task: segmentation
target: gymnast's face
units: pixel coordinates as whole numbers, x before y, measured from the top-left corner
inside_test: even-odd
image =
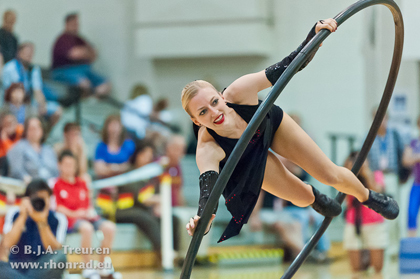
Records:
[[[189,110],[192,116],[191,118],[193,122],[197,125],[202,125],[212,129],[216,129],[223,125],[226,121],[226,113],[229,109],[226,104],[224,97],[217,91],[210,87],[201,88],[195,96],[190,100],[189,105]]]

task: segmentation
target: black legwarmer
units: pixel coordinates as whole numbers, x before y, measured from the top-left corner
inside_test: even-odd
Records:
[[[197,215],[201,217],[201,215],[203,211],[211,192],[212,191],[215,184],[219,175],[216,171],[209,171],[202,173],[199,178],[200,194],[199,205]],[[218,205],[215,206],[213,213],[216,213]]]
[[[291,63],[293,60],[298,54],[305,46],[316,34],[315,30],[316,24],[315,24],[312,29],[311,29],[304,42],[294,51],[288,56],[279,62],[270,66],[266,68],[265,73],[267,78],[271,83],[273,86],[285,70]],[[306,60],[299,70],[299,71],[306,67],[313,58],[319,47],[318,47],[316,51],[312,53],[310,57]]]

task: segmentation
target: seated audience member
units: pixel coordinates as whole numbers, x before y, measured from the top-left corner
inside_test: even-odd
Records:
[[[162,131],[151,131],[149,130],[144,140],[148,141],[149,142],[154,146],[155,150],[156,157],[166,156],[166,145],[171,134],[163,133],[160,132]]]
[[[168,159],[168,163],[165,169],[165,173],[167,173],[171,176],[172,180],[172,185],[171,189],[172,197],[172,206],[185,206],[185,201],[182,192],[182,187],[183,183],[182,178],[182,172],[180,163],[181,159],[185,156],[186,145],[185,138],[180,135],[174,135],[170,137],[166,146],[166,156]]]
[[[109,177],[121,174],[126,172],[130,169],[130,165],[129,161],[135,149],[135,144],[131,139],[127,139],[125,131],[121,123],[120,117],[117,115],[110,115],[105,121],[102,131],[102,141],[97,146],[95,154],[94,170],[96,175],[101,178]]]
[[[3,248],[12,251],[9,256],[8,262],[0,261],[0,277],[3,279],[40,279],[45,278],[57,279],[62,278],[65,269],[59,269],[59,264],[65,264],[66,260],[66,255],[61,251],[63,243],[65,239],[67,227],[67,220],[62,214],[49,210],[50,204],[51,188],[42,180],[33,180],[27,187],[25,196],[21,201],[20,206],[9,209],[4,226]],[[11,266],[19,263],[37,263],[43,267],[47,264],[56,266],[56,268],[30,268],[21,265],[17,268]],[[28,254],[29,247],[32,252]]]
[[[8,176],[7,158],[6,156],[8,151],[12,148],[13,145],[21,139],[23,132],[23,125],[18,123],[16,117],[12,114],[5,113],[0,116],[0,175],[4,176]]]
[[[60,175],[53,189],[57,205],[57,212],[63,213],[67,218],[69,232],[79,232],[81,235],[81,248],[88,249],[92,247],[92,237],[95,231],[99,230],[102,231],[104,237],[100,248],[111,250],[116,228],[114,223],[103,219],[97,214],[90,202],[90,194],[85,182],[77,176],[77,159],[70,150],[64,150],[59,157],[59,163]],[[114,271],[110,270],[106,270],[84,269],[82,275],[86,278],[91,278],[94,274],[98,274],[102,276],[108,276]],[[84,262],[87,263],[92,259],[92,255],[85,253],[82,257]],[[106,254],[102,254],[99,262],[104,262]]]
[[[320,227],[325,217],[316,212],[312,207],[301,208],[287,201],[283,209],[283,213],[289,215],[293,220],[298,221],[301,227],[302,232],[303,242],[306,243],[310,238],[315,230]],[[330,250],[331,244],[329,238],[328,232],[325,232],[321,237],[317,245],[310,255],[309,260],[319,263],[328,263],[330,259],[328,256],[328,251]]]
[[[5,64],[3,71],[3,87],[8,88],[13,83],[21,83],[24,85],[25,93],[25,101],[29,104],[37,106],[39,114],[44,117],[48,117],[52,126],[58,121],[62,113],[62,110],[54,97],[49,94],[48,95],[47,101],[44,93],[52,93],[53,91],[44,86],[43,83],[40,67],[32,64],[32,61],[34,53],[34,46],[31,42],[21,43],[18,48],[17,57]]]
[[[19,124],[23,124],[26,118],[32,115],[36,115],[36,113],[33,109],[30,104],[26,103],[24,99],[25,97],[25,93],[24,88],[22,83],[13,83],[5,90],[4,100],[4,104],[2,110],[7,113],[13,114],[16,118]]]
[[[9,166],[9,176],[13,178],[24,180],[27,184],[29,182],[34,178],[41,178],[45,180],[57,177],[59,173],[57,166],[57,157],[53,149],[44,143],[45,139],[45,129],[41,119],[37,117],[30,117],[25,120],[24,129],[22,139],[13,146],[9,151],[7,155]]]
[[[285,247],[285,248],[290,249],[290,256],[293,260],[302,249],[304,245],[302,227],[300,223],[287,214],[283,214],[282,209],[283,201],[267,192],[261,191],[257,204],[249,220],[250,226],[252,231],[258,231],[262,230],[264,224],[268,226],[279,236]]]
[[[147,89],[144,85],[138,84],[133,88],[131,93],[130,100],[127,100],[124,104],[124,106],[121,110],[121,121],[123,125],[127,130],[132,137],[140,140],[145,138],[147,130],[150,124],[150,116],[153,111],[153,100],[149,94]]]
[[[71,85],[80,87],[84,91],[89,93],[93,90],[95,95],[99,97],[108,94],[110,91],[111,87],[107,80],[93,71],[92,66],[97,56],[96,52],[92,45],[79,35],[79,23],[78,14],[73,13],[66,16],[65,21],[65,28],[64,33],[59,36],[55,42],[53,49],[52,62],[52,75],[55,80],[67,83]]]
[[[264,223],[273,227],[285,244],[291,251],[292,258],[296,257],[310,237],[310,225],[317,229],[323,221],[324,217],[316,212],[310,207],[301,208],[291,203],[280,200],[266,191],[262,199],[258,201],[256,208],[258,212],[252,215],[251,225],[255,228],[259,228],[263,222]],[[317,244],[316,249],[312,251],[309,260],[320,263],[324,263],[328,261],[328,251],[330,248],[330,242],[327,234],[324,233]],[[283,157],[277,156],[283,165],[299,178],[304,181],[308,178],[308,174],[302,169]],[[261,207],[261,213],[257,214]]]
[[[86,146],[81,134],[81,128],[79,124],[71,122],[69,122],[64,125],[63,132],[64,141],[60,143],[55,144],[54,147],[56,154],[60,154],[66,149],[71,151],[77,159],[78,163],[78,176],[84,180],[89,185],[91,181],[91,177],[88,173],[88,160],[86,152]]]
[[[159,219],[160,215],[159,208],[159,199],[156,193],[156,189],[158,189],[159,180],[156,178],[148,181],[135,182],[127,185],[118,187],[118,193],[117,208],[115,216],[117,223],[133,223],[148,237],[152,244],[154,249],[158,254],[160,259],[161,241]],[[144,166],[152,162],[154,158],[154,146],[147,142],[143,141],[138,146],[131,159],[133,168],[136,169]]]
[[[179,132],[179,127],[173,124],[175,118],[174,112],[169,107],[169,100],[166,98],[160,98],[155,102],[153,107],[153,111],[150,117],[151,121],[151,125],[150,130],[155,130],[160,131],[164,134],[170,132],[170,131],[175,132]]]
[[[344,230],[343,244],[344,248],[349,254],[350,264],[353,272],[357,274],[370,266],[374,267],[376,273],[380,274],[382,270],[384,261],[384,250],[388,247],[389,241],[389,236],[387,226],[383,217],[372,210],[364,206],[353,197],[348,195],[347,199],[346,224]],[[366,188],[382,193],[384,189],[379,186],[375,181],[374,175],[370,169],[367,161],[364,162],[359,173],[358,178]],[[351,169],[357,157],[358,152],[352,152],[347,159],[344,165],[346,168]],[[365,263],[362,254],[362,249],[369,250],[370,254],[370,260]]]
[[[13,29],[16,21],[16,16],[15,12],[11,10],[6,10],[3,15],[3,24],[0,30],[0,49],[3,57],[4,63],[6,63],[11,60],[16,56],[18,45],[18,41],[16,37],[13,33]]]

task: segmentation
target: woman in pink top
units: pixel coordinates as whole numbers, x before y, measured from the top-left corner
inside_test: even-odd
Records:
[[[369,250],[370,256],[369,266],[373,266],[377,274],[380,273],[383,267],[384,251],[388,244],[388,237],[386,224],[383,217],[374,211],[362,205],[358,200],[351,196],[347,196],[347,200],[346,223],[344,231],[344,238],[343,242],[345,250],[348,250],[349,254],[350,262],[353,272],[357,273],[364,270],[366,267],[363,260],[362,254],[362,250]],[[380,185],[380,175],[374,175],[371,171],[366,161],[363,165],[358,176],[359,179],[366,188],[371,189],[377,192],[382,192],[383,189]],[[350,169],[353,165],[357,156],[358,152],[352,152],[347,159],[345,163],[345,167]]]

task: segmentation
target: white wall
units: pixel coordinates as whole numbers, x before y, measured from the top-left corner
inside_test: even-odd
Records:
[[[416,0],[403,0],[401,7],[402,12],[404,16],[405,30],[405,35],[404,58],[407,59],[413,59],[420,60],[420,39],[419,35],[420,19],[419,13],[420,9],[420,1]]]
[[[329,141],[326,134],[330,132],[342,132],[360,135],[364,133],[364,82],[364,60],[362,55],[363,27],[363,16],[359,15],[348,23],[339,28],[338,32],[330,36],[313,61],[305,70],[297,74],[276,102],[287,112],[293,111],[301,113],[305,128],[310,131],[323,150],[329,153]],[[261,70],[285,57],[302,42],[313,25],[317,20],[334,16],[353,1],[338,1],[327,0],[312,2],[298,0],[294,1],[271,1],[271,6],[263,16],[268,19],[265,23],[273,38],[258,42],[269,46],[267,56],[256,57],[251,55],[240,57],[231,54],[231,58],[220,55],[198,55],[194,57],[182,59],[159,59],[154,62],[155,71],[159,94],[168,95],[176,105],[180,106],[179,93],[183,86],[190,81],[201,78],[206,78],[215,82],[219,88],[225,87],[236,78],[244,74]],[[205,19],[205,25],[218,25],[217,20],[209,19],[209,14],[214,10],[202,10],[200,16]],[[177,8],[188,12],[188,1],[177,2]],[[249,34],[244,32],[231,34],[240,37],[247,39]],[[158,27],[163,28],[167,23],[169,31],[171,22],[166,21]],[[223,40],[220,44],[220,52],[226,51]],[[188,118],[185,114],[183,122],[189,127]],[[197,9],[193,9],[189,14],[197,15]],[[209,38],[202,38],[195,36],[195,40],[208,40]],[[179,18],[173,20],[174,24],[178,24]],[[265,5],[270,6],[270,0]],[[181,40],[186,38],[177,38]]]
[[[105,0],[91,0],[87,1],[79,0],[66,1],[62,0],[2,0],[0,3],[0,13],[2,14],[7,9],[14,9],[17,13],[17,22],[15,26],[15,32],[18,36],[20,42],[27,41],[35,42],[36,50],[34,62],[45,67],[51,66],[51,51],[55,40],[62,31],[64,26],[64,19],[65,15],[71,12],[78,12],[80,15],[80,20],[81,34],[97,48],[99,56],[98,60],[95,64],[95,69],[110,78],[117,92],[126,92],[129,88],[126,83],[129,57],[128,53],[130,38],[130,18],[126,16],[131,1]]]
[[[364,84],[363,73],[363,59],[361,55],[363,16],[357,15],[338,28],[337,32],[330,35],[320,49],[312,62],[301,72],[297,74],[279,98],[278,103],[287,111],[297,111],[301,113],[304,121],[303,125],[313,136],[322,149],[328,154],[330,153],[329,142],[327,134],[331,132],[336,132],[354,134],[359,134],[363,132],[363,88]],[[308,31],[317,20],[326,18],[333,17],[354,1],[309,1],[298,0],[296,1],[283,1],[277,5],[276,12],[278,22],[276,25],[279,50],[277,55],[272,56],[272,61],[294,49],[300,41],[304,39]],[[291,12],[297,7],[306,7],[297,13]]]
[[[189,81],[201,78],[212,80],[221,89],[241,75],[260,70],[278,61],[295,49],[305,38],[309,30],[317,20],[333,17],[355,0],[281,1],[267,0],[233,1],[161,0],[154,2],[139,0],[70,0],[1,0],[0,5],[1,14],[6,8],[14,8],[18,14],[16,31],[21,41],[29,40],[35,42],[37,49],[35,62],[45,66],[50,64],[51,46],[63,27],[64,14],[78,10],[81,18],[81,32],[98,48],[99,58],[96,64],[97,69],[109,77],[116,88],[115,96],[125,99],[134,83],[146,83],[154,97],[169,97],[173,108],[180,109],[180,90]],[[364,136],[371,121],[370,110],[378,102],[384,87],[389,68],[393,44],[393,30],[392,17],[386,6],[368,8],[351,18],[327,39],[309,66],[294,77],[276,102],[287,112],[299,112],[303,119],[303,124],[324,151],[329,154],[329,142],[327,134],[331,132],[340,132]],[[414,117],[418,112],[419,103],[418,72],[417,60],[413,59],[409,48],[418,50],[417,36],[411,33],[418,28],[416,0],[403,0],[406,25],[406,59],[402,65],[396,91],[409,93],[410,114]],[[179,49],[171,53],[162,50],[176,49],[178,45],[194,45],[194,51]],[[179,112],[181,125],[187,128],[190,124],[186,113]],[[229,36],[232,26],[243,26],[233,33]],[[214,31],[204,33],[192,31],[205,29]],[[181,37],[177,31],[182,29],[185,35]],[[376,41],[374,47],[369,43],[372,38]],[[210,40],[211,44],[202,45]]]

